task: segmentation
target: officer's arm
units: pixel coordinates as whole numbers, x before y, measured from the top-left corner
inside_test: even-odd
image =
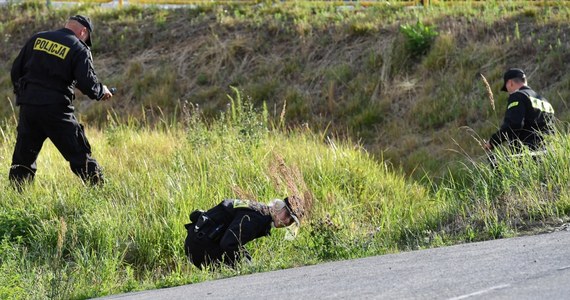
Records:
[[[244,250],[243,246],[257,237],[261,229],[259,228],[261,223],[257,221],[256,215],[247,210],[237,210],[234,218],[220,241],[220,247],[225,251],[232,253],[239,253],[240,250]]]
[[[16,95],[18,95],[19,87],[19,81],[23,74],[24,67],[26,60],[27,55],[25,54],[28,52],[29,44],[31,43],[31,39],[29,40],[21,50],[18,55],[14,61],[12,65],[11,72],[11,78],[13,86],[13,90]]]
[[[77,85],[76,86],[82,93],[86,95],[91,99],[97,100],[101,100],[105,94],[105,90],[103,84],[99,82],[94,69],[92,61],[91,53],[87,49],[82,51],[78,51],[74,66],[73,67],[74,76],[77,81]]]
[[[491,137],[490,142],[494,147],[499,144],[506,139],[511,140],[515,139],[516,135],[515,131],[522,128],[524,124],[523,125],[525,114],[525,108],[524,99],[520,93],[515,93],[510,95],[507,110],[502,124],[499,130]]]

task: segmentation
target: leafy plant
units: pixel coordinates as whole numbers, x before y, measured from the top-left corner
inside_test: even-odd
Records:
[[[426,54],[430,48],[434,40],[438,33],[435,26],[424,25],[419,19],[415,25],[405,24],[400,26],[400,30],[406,38],[406,46],[409,52],[412,57],[417,57]]]
[[[330,215],[328,215],[323,219],[317,219],[311,223],[310,240],[313,242],[309,244],[309,248],[314,252],[317,257],[323,260],[341,259],[349,258],[351,251],[350,241],[346,241],[346,238],[341,237],[342,230],[341,226],[334,223],[331,219]]]

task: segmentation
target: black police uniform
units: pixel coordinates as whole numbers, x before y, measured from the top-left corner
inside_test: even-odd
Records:
[[[16,142],[9,177],[12,182],[20,183],[26,180],[33,180],[36,170],[36,160],[45,139],[49,138],[69,163],[72,171],[85,181],[94,184],[102,182],[103,178],[99,164],[91,155],[91,148],[85,135],[83,127],[76,119],[72,102],[75,98],[74,91],[76,87],[89,98],[99,100],[104,96],[103,86],[98,80],[93,67],[91,52],[88,46],[69,29],[65,28],[54,31],[37,33],[26,43],[13,63],[11,74],[17,104],[20,108]]]
[[[520,89],[509,95],[507,107],[503,123],[499,130],[491,137],[490,142],[494,147],[505,141],[520,141],[524,145],[528,146],[532,150],[537,150],[541,148],[544,134],[552,133],[553,127],[554,110],[549,102],[527,86],[520,87]],[[515,150],[520,150],[516,142],[512,144]]]
[[[207,265],[214,265],[222,262],[232,267],[244,256],[250,258],[249,254],[244,247],[245,244],[257,238],[269,235],[272,227],[272,217],[267,213],[263,213],[258,209],[251,208],[253,203],[260,205],[259,203],[247,200],[227,199],[211,209],[197,217],[190,223],[185,225],[188,233],[185,242],[185,252],[188,257],[195,266],[202,268]]]

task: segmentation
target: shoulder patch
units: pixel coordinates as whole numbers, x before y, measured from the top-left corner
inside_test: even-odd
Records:
[[[236,199],[235,201],[234,199],[233,206],[235,208],[249,208],[250,206],[250,201],[248,200],[244,200]]]
[[[37,51],[42,51],[51,55],[53,55],[62,59],[65,59],[67,55],[69,52],[70,48],[61,44],[57,43],[53,41],[41,38],[37,38],[35,42],[34,41],[34,45],[33,49]]]
[[[507,108],[507,109],[511,109],[510,108],[518,106],[519,102],[517,101],[510,103]]]

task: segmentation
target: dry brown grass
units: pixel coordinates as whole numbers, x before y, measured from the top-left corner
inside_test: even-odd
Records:
[[[301,221],[310,218],[310,214],[312,209],[314,199],[313,194],[308,188],[301,172],[297,166],[288,166],[280,155],[275,154],[273,159],[270,163],[269,168],[269,174],[273,182],[276,186],[278,190],[285,189],[289,197],[293,210],[300,219]]]
[[[487,95],[488,98],[493,111],[495,111],[495,103],[493,93],[491,88],[485,76],[481,73],[480,72],[480,77],[481,77],[486,89]]]
[[[296,165],[288,166],[283,158],[279,154],[275,154],[268,167],[268,175],[278,191],[285,190],[286,196],[288,197],[294,212],[302,222],[310,218],[310,214],[313,206],[314,196],[305,183],[302,173]],[[257,199],[256,195],[238,186],[232,186],[232,191],[238,198],[245,199]]]
[[[338,20],[326,24],[307,19],[286,19],[301,13],[297,10],[281,15],[282,20],[265,14],[258,20],[222,12],[221,5],[202,14],[187,10],[158,11],[146,10],[125,11],[119,18],[102,14],[95,18],[97,29],[97,42],[93,54],[97,73],[104,83],[117,87],[119,91],[112,101],[103,104],[86,101],[77,105],[83,120],[91,124],[105,124],[107,117],[105,110],[110,107],[118,116],[142,119],[143,108],[147,116],[170,116],[180,112],[179,102],[198,104],[206,118],[214,117],[225,109],[232,86],[239,88],[258,108],[264,101],[281,128],[308,123],[312,129],[348,135],[356,140],[361,139],[367,150],[380,156],[388,149],[398,152],[391,159],[407,171],[417,168],[414,163],[407,166],[408,156],[415,151],[418,143],[408,144],[408,140],[427,135],[451,137],[445,141],[432,140],[428,145],[443,162],[458,158],[449,155],[447,150],[458,140],[466,149],[475,149],[468,155],[480,155],[480,149],[465,146],[466,139],[454,134],[460,126],[468,125],[485,137],[495,129],[499,117],[481,108],[479,80],[472,77],[483,71],[489,80],[485,86],[493,111],[505,101],[503,95],[494,99],[490,87],[495,87],[505,67],[524,61],[524,69],[537,70],[532,82],[557,109],[557,114],[568,120],[565,91],[568,84],[566,43],[559,39],[559,25],[539,23],[533,14],[517,20],[521,36],[529,37],[512,43],[513,23],[509,16],[479,18],[478,12],[457,16],[452,14],[431,20],[441,33],[430,53],[420,60],[411,60],[403,47],[405,40],[398,31],[398,22],[411,22],[405,18],[398,21],[375,20],[377,16],[371,15],[358,21],[372,22],[370,28],[360,33],[350,29],[352,23]],[[12,36],[0,56],[8,61],[14,57],[30,32],[57,27],[58,20],[48,20],[37,24],[19,15],[10,27],[27,25],[18,31],[10,32]],[[425,121],[429,118],[436,120],[433,127]],[[0,112],[9,115],[9,107],[4,107]],[[435,105],[448,100],[449,105]],[[0,91],[3,99],[7,92]]]
[[[248,191],[245,190],[238,186],[232,186],[231,188],[233,193],[235,194],[237,198],[242,199],[257,199],[257,198],[252,192]]]

